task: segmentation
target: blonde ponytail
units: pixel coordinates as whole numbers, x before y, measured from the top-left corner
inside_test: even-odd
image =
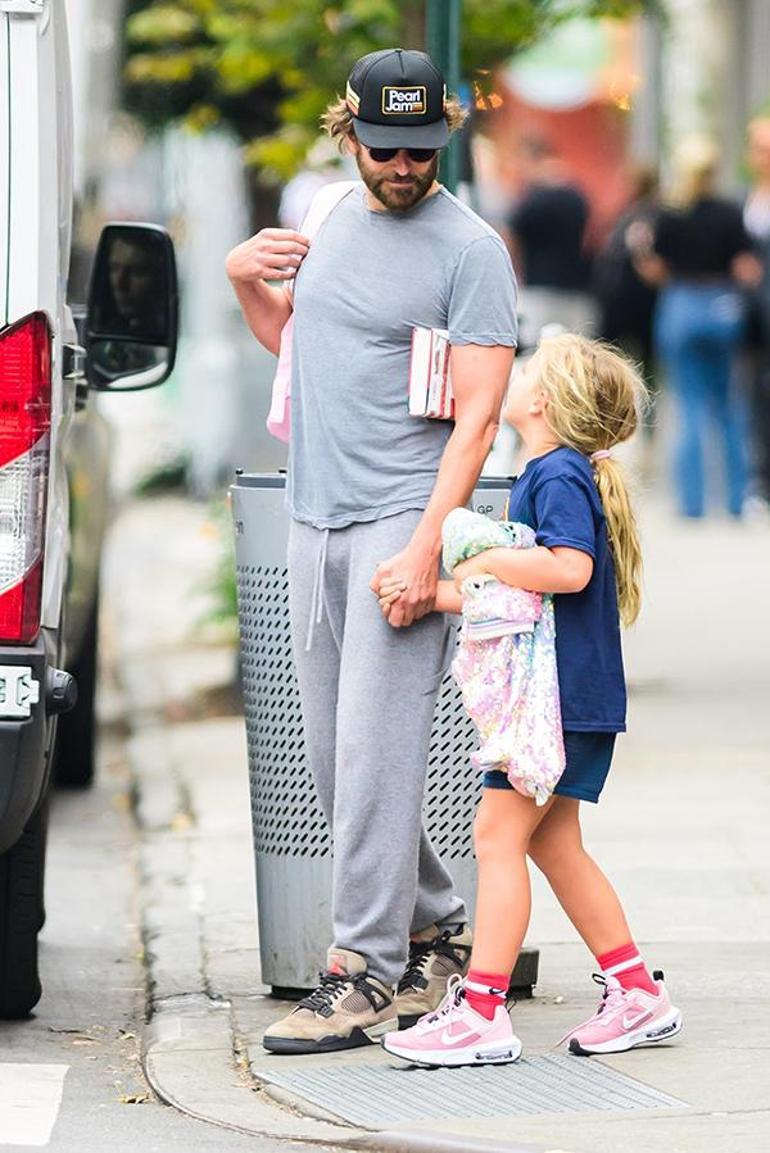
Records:
[[[647,391],[639,374],[628,360],[611,346],[570,333],[543,339],[538,354],[538,377],[545,399],[544,419],[559,441],[592,459],[595,480],[606,519],[609,543],[614,562],[620,618],[625,627],[637,620],[641,605],[642,557],[638,529],[622,467],[608,452],[613,446],[628,439],[636,430],[641,409],[647,400]]]
[[[610,458],[596,461],[594,467],[595,478],[606,519],[609,542],[614,561],[619,610],[622,623],[627,627],[634,623],[640,612],[643,561],[637,525],[622,468],[618,462]]]

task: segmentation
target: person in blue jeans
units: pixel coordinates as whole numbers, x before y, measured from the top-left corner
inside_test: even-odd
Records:
[[[746,430],[742,401],[735,387],[734,367],[746,330],[745,288],[757,282],[762,271],[745,228],[739,206],[714,194],[718,151],[710,141],[694,137],[684,141],[675,158],[680,177],[676,209],[661,212],[654,233],[653,250],[640,262],[640,269],[649,279],[662,285],[655,321],[655,343],[679,411],[675,472],[680,512],[690,518],[703,517],[705,506],[703,445],[709,423],[715,428],[723,443],[729,514],[741,517],[747,482]]]
[[[679,406],[679,425],[675,469],[680,510],[686,517],[697,518],[704,515],[704,481],[703,444],[709,421],[715,425],[723,441],[727,490],[727,506],[731,515],[738,517],[742,513],[747,477],[745,418],[740,400],[735,394],[733,367],[745,331],[745,305],[741,294],[728,283],[705,284],[673,282],[663,290],[656,319],[656,342]]]

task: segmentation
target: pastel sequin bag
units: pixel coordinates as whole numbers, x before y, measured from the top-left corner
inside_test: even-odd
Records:
[[[547,801],[565,768],[565,757],[561,719],[555,644],[555,616],[552,596],[514,588],[485,573],[463,581],[463,624],[452,672],[462,692],[464,704],[480,735],[480,747],[472,755],[472,762],[480,771],[495,769],[505,772],[513,788],[542,805]],[[535,545],[535,534],[528,526],[510,522],[496,522],[466,509],[455,509],[446,518],[442,530],[444,567],[450,572],[464,560],[496,547],[526,548]]]

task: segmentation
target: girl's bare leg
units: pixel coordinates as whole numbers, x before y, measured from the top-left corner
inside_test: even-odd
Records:
[[[531,903],[530,882],[526,859],[530,839],[549,811],[553,798],[544,806],[538,808],[533,801],[512,790],[487,788],[483,793],[474,824],[474,842],[478,867],[477,900],[471,968],[490,973],[510,973],[515,965],[529,922]]]
[[[594,957],[598,957],[631,941],[631,933],[620,900],[608,879],[584,848],[579,819],[579,801],[570,797],[556,796],[541,824],[533,832],[529,842],[529,856],[545,876],[563,909]]]

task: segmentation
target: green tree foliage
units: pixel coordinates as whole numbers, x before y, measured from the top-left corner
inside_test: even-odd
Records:
[[[124,71],[125,105],[152,129],[178,119],[200,131],[219,123],[229,126],[245,144],[246,159],[268,180],[282,180],[295,173],[318,134],[318,121],[331,96],[342,91],[351,63],[364,53],[393,44],[423,47],[424,3],[403,0],[141,0],[127,0],[127,52]],[[483,92],[496,66],[561,22],[573,16],[624,16],[652,5],[649,0],[464,0],[462,22],[462,73]]]

